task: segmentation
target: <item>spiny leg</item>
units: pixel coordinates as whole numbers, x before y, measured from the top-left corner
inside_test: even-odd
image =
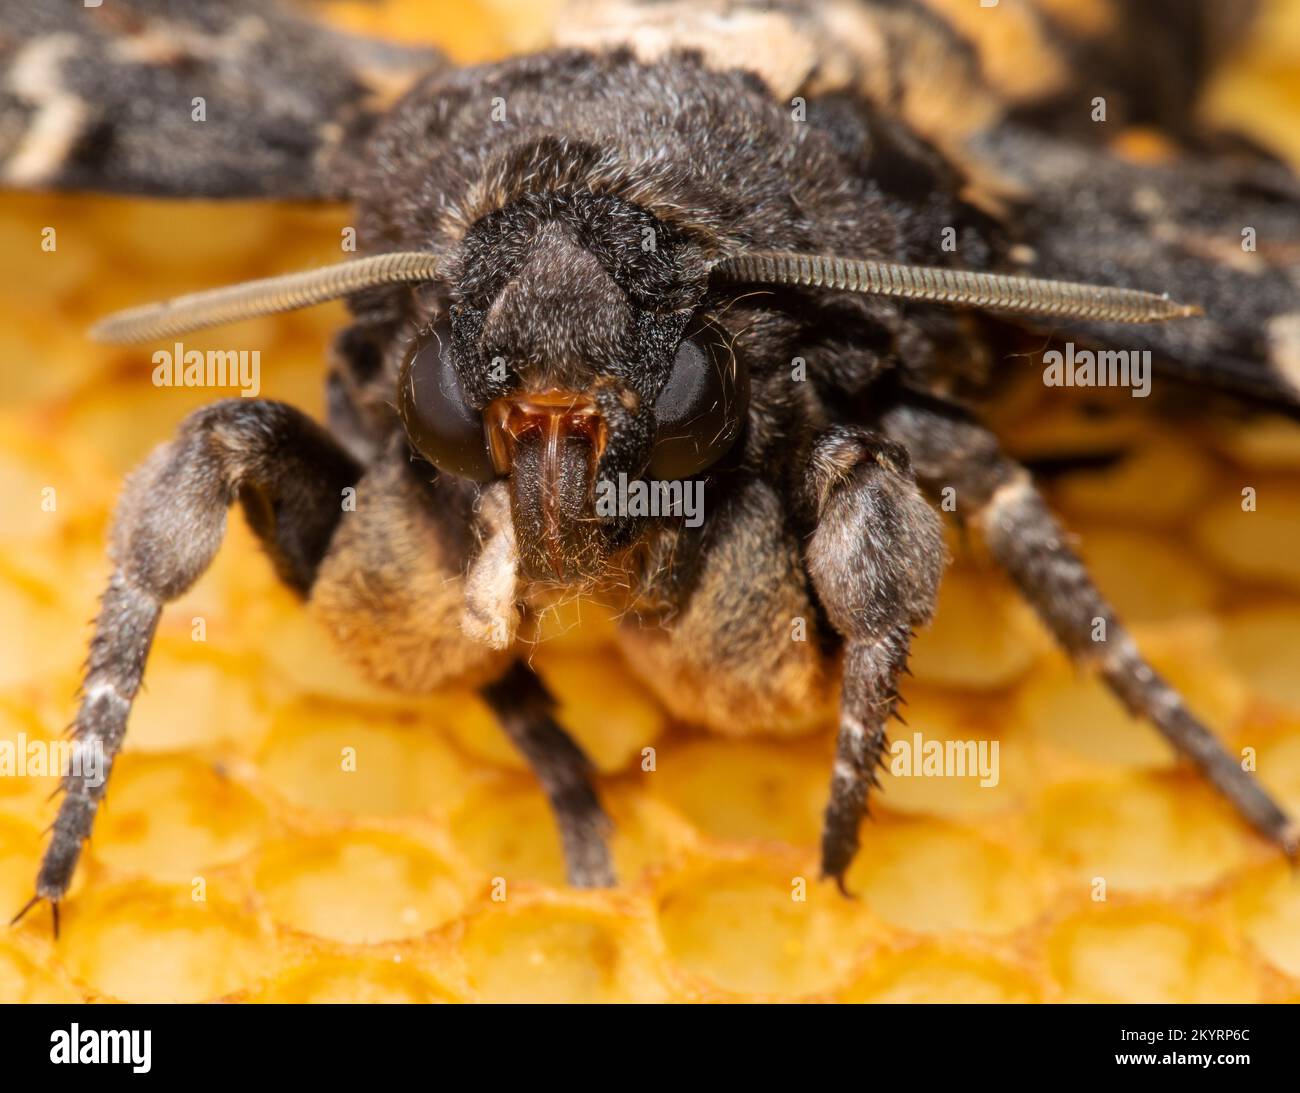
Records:
[[[993,555],[1068,653],[1078,661],[1094,665],[1113,692],[1132,713],[1148,718],[1179,752],[1188,757],[1249,823],[1294,858],[1300,845],[1300,828],[1187,707],[1180,695],[1147,662],[1094,583],[1024,468],[1002,454],[993,435],[954,408],[921,397],[888,411],[882,422],[887,433],[907,446],[920,479],[929,489],[955,488],[957,513],[977,527]]]
[[[159,601],[134,588],[119,570],[114,572],[102,600],[86,664],[80,704],[72,728],[74,737],[68,769],[59,785],[63,797],[38,874],[35,895],[12,919],[15,923],[43,898],[51,902],[55,937],[59,931],[59,902],[71,881],[83,841],[88,837],[116,754],[120,750],[130,704],[138,690],[160,611]]]
[[[482,688],[482,693],[509,737],[531,765],[549,801],[559,827],[569,883],[578,888],[610,887],[617,883],[605,838],[610,826],[591,782],[591,765],[589,759],[552,716],[554,700],[537,676],[517,660],[502,678]]]
[[[184,594],[207,568],[223,537],[228,506],[239,497],[283,581],[305,595],[342,511],[342,489],[356,481],[360,470],[321,427],[286,404],[230,399],[200,410],[183,421],[175,441],[160,448],[128,479],[113,524],[111,556],[114,568],[97,617],[73,731],[72,763],[62,782],[63,796],[37,879],[35,896],[17,917],[42,899],[51,901],[58,927],[57,906],[70,884],[84,840],[89,836],[116,755],[121,748],[131,705],[138,691],[162,606]]]
[[[860,824],[886,748],[886,724],[897,708],[897,682],[905,667],[913,628],[930,621],[946,553],[938,520],[913,480],[906,451],[896,444],[865,430],[834,428],[821,438],[813,449],[807,483],[817,514],[817,526],[807,551],[808,572],[831,623],[844,639],[841,707],[835,764],[823,827],[822,872],[845,891],[844,875],[858,850]]]
[[[849,894],[843,877],[858,852],[860,823],[866,814],[869,790],[880,788],[876,768],[883,765],[887,743],[886,724],[895,713],[898,701],[897,682],[906,665],[911,636],[909,628],[900,626],[876,641],[851,639],[845,643],[840,718],[830,796],[824,815],[822,842],[822,877],[833,877],[843,894]]]

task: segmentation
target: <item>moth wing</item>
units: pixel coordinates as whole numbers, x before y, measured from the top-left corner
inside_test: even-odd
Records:
[[[275,0],[110,0],[95,7],[63,0],[56,4],[0,1],[0,186],[23,189],[86,190],[167,197],[324,199],[347,196],[346,174],[339,167],[381,107],[420,75],[444,64],[437,51],[381,43],[316,25]]]
[[[1166,293],[1180,302],[1199,305],[1205,316],[1149,327],[1055,322],[1049,329],[1054,336],[1109,349],[1150,351],[1157,370],[1265,401],[1300,406],[1300,184],[1286,166],[1263,158],[1181,153],[1162,163],[1138,163],[1116,152],[1007,126],[986,147],[997,156],[1002,171],[1016,179],[1031,197],[1016,208],[1008,226],[1022,245],[1011,252],[1021,256],[1023,270],[1038,276],[1124,286]]]
[[[962,141],[957,164],[1003,199],[1002,218],[1021,272],[1037,276],[1145,289],[1203,308],[1205,317],[1142,327],[1059,322],[1040,326],[1044,332],[1102,349],[1151,352],[1156,370],[1276,405],[1300,406],[1300,182],[1291,168],[1244,139],[1209,129],[1196,111],[1198,96],[1225,56],[1251,31],[1257,3],[1226,5],[1209,0],[1098,0],[1068,7],[1042,0],[1030,6],[1021,0],[1021,13],[1032,12],[1032,35],[1004,35],[1000,46],[977,38],[982,67],[1003,101],[999,122]],[[1050,72],[1034,86],[1014,86],[1014,73]],[[1045,48],[1053,63],[1035,62]]]

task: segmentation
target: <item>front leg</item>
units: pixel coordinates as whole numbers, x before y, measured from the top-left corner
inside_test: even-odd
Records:
[[[278,403],[230,399],[198,411],[184,421],[175,440],[157,450],[128,480],[113,523],[111,557],[115,565],[95,623],[73,734],[72,764],[62,783],[63,796],[39,873],[34,897],[18,916],[43,899],[51,901],[57,933],[58,905],[70,883],[85,839],[89,836],[115,756],[121,748],[131,705],[138,691],[162,606],[184,594],[207,568],[223,538],[228,506],[239,498],[282,579],[302,595],[307,593],[342,511],[342,490],[356,481],[360,470],[320,426],[292,407]]]
[[[837,752],[823,830],[821,871],[844,891],[844,876],[859,847],[859,831],[870,787],[878,785],[876,767],[882,762],[886,744],[885,725],[896,709],[898,678],[905,668],[913,629],[931,619],[946,556],[939,519],[918,490],[904,448],[868,431],[842,427],[831,430],[815,444],[806,485],[817,513],[817,526],[807,550],[807,568],[828,619],[844,640]]]
[[[501,679],[482,688],[482,693],[509,738],[528,760],[549,801],[560,831],[568,880],[572,886],[586,888],[612,887],[617,881],[606,840],[611,824],[601,805],[591,780],[592,762],[553,717],[554,700],[536,675],[523,662],[515,662]]]

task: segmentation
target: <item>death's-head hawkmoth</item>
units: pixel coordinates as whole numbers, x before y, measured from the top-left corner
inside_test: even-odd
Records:
[[[1127,706],[1146,715],[1262,833],[1293,854],[1299,829],[1150,667],[1091,581],[1027,474],[981,423],[977,404],[1025,338],[1150,356],[1157,374],[1293,413],[1300,401],[1300,195],[1291,173],[1248,143],[1201,130],[1185,104],[1247,6],[1103,3],[1086,33],[1027,2],[989,6],[1033,29],[1050,78],[1011,80],[981,67],[977,47],[920,0],[595,2],[560,17],[549,49],[459,70],[431,51],[367,40],[316,25],[299,9],[244,1],[43,6],[0,0],[0,176],[9,187],[94,190],[165,197],[342,199],[352,204],[358,255],[323,269],[207,292],[109,317],[95,331],[104,340],[173,342],[195,328],[346,297],[353,317],[334,343],[325,427],[284,404],[230,399],[196,413],[128,482],[114,529],[114,572],[100,612],[75,725],[77,747],[118,751],[161,609],[191,586],[216,552],[227,507],[238,498],[278,570],[374,678],[406,691],[475,685],[536,770],[557,816],[573,884],[614,884],[604,817],[583,756],[553,718],[549,695],[521,657],[520,629],[559,595],[599,596],[621,613],[628,660],[678,717],[724,729],[739,719],[780,728],[821,717],[840,684],[838,741],[822,843],[823,874],[843,884],[915,629],[930,620],[945,554],[934,497],[944,490],[1072,656],[1095,667]],[[58,906],[106,788],[70,773],[35,892]],[[1165,133],[1161,156],[1134,157],[1111,138],[1138,125]],[[1236,245],[1246,224],[1262,242],[1247,253]],[[1160,64],[1132,64],[1135,41]]]

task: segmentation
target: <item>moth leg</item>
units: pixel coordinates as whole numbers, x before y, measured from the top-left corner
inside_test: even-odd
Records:
[[[844,640],[841,702],[836,756],[822,837],[822,872],[844,890],[844,876],[858,849],[860,824],[885,751],[887,720],[896,713],[898,677],[905,669],[913,628],[927,623],[933,614],[939,581],[946,558],[939,519],[916,485],[905,449],[866,429],[834,428],[821,438],[813,449],[807,487],[817,511],[817,525],[807,550],[808,572],[829,620]]]
[[[529,761],[549,801],[559,826],[569,884],[584,888],[611,887],[617,882],[605,838],[611,826],[591,783],[591,761],[552,716],[554,700],[538,677],[521,662],[516,661],[501,679],[482,688],[482,693],[512,742]]]
[[[36,895],[20,915],[43,898],[57,908],[70,883],[85,839],[89,836],[115,758],[121,746],[131,705],[138,691],[162,606],[185,593],[208,567],[222,539],[229,505],[240,498],[283,581],[305,595],[342,511],[341,490],[356,481],[359,469],[322,428],[291,406],[233,398],[202,409],[184,420],[174,441],[159,448],[128,480],[114,520],[110,552],[114,568],[95,623],[73,734],[71,766],[62,783],[63,796],[37,878]]]
[[[1150,666],[1095,585],[1024,468],[1002,454],[993,435],[948,405],[911,403],[888,410],[882,422],[887,433],[907,446],[920,479],[930,489],[955,488],[957,513],[978,528],[992,554],[1072,658],[1095,667],[1115,695],[1133,713],[1148,718],[1179,752],[1188,757],[1246,820],[1293,858],[1300,847],[1300,828],[1187,707],[1180,695]]]

